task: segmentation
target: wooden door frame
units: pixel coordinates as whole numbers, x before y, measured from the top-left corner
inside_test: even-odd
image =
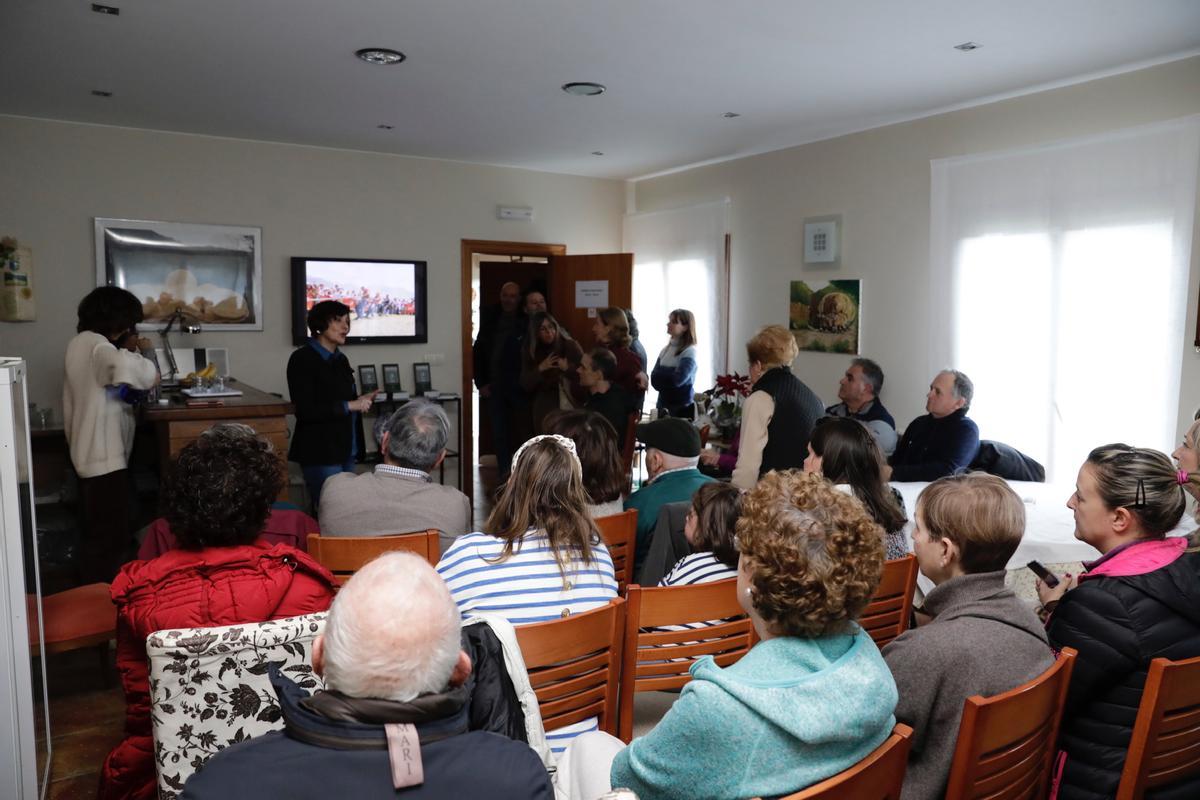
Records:
[[[549,258],[566,254],[566,245],[541,243],[462,239],[461,244],[461,318],[462,384],[461,388],[462,422],[462,451],[460,455],[460,488],[474,504],[474,471],[477,466],[474,461],[473,372],[471,314],[471,284],[473,260],[476,255],[507,257],[522,256]]]

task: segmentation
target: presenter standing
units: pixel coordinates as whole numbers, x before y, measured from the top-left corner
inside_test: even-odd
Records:
[[[366,451],[360,416],[370,409],[377,391],[358,395],[353,370],[346,356],[339,348],[345,344],[350,330],[350,308],[339,301],[325,300],[315,304],[308,312],[307,325],[311,335],[308,341],[291,355],[287,368],[288,391],[295,408],[296,423],[288,458],[299,464],[314,508],[318,505],[322,485],[328,477],[341,472],[353,472],[357,457]]]

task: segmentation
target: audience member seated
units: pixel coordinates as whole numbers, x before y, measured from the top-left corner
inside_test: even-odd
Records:
[[[771,325],[764,328],[747,343],[749,374],[754,387],[743,408],[738,460],[733,472],[732,484],[744,490],[752,489],[761,476],[772,470],[798,469],[802,467],[809,438],[816,420],[823,416],[824,407],[819,397],[791,372],[790,365],[798,353],[798,348],[792,333],[782,325]]]
[[[887,559],[903,558],[908,552],[904,531],[907,520],[905,513],[903,497],[883,479],[884,462],[876,441],[867,427],[852,418],[826,417],[818,421],[808,445],[808,455],[804,463],[804,470],[822,475],[835,484],[857,497],[886,534],[885,543]]]
[[[996,696],[1038,676],[1054,663],[1043,629],[1034,611],[1005,586],[1006,564],[1019,545],[1025,526],[1024,503],[1001,478],[980,473],[938,479],[922,492],[917,503],[913,545],[921,572],[936,585],[926,596],[923,610],[933,620],[898,637],[882,650],[899,690],[896,719],[915,730],[903,790],[904,800],[934,800],[943,796],[957,739],[965,698],[975,695]]]
[[[633,338],[631,334],[627,315],[622,309],[615,307],[600,309],[593,325],[593,333],[596,346],[608,348],[613,354],[618,365],[612,381],[623,388],[635,398],[635,406],[641,408],[645,390],[649,383],[645,368],[645,356],[639,357],[631,348]]]
[[[213,626],[258,622],[326,610],[332,598],[337,579],[307,554],[286,545],[268,543],[258,538],[273,502],[284,484],[279,455],[246,425],[222,424],[212,428],[182,449],[162,489],[167,521],[179,547],[151,560],[126,563],[112,584],[111,595],[118,610],[117,662],[126,698],[125,739],[106,757],[101,775],[100,798],[155,798],[156,792],[145,639],[153,631],[171,628]]]
[[[441,558],[437,569],[445,580],[464,618],[480,612],[503,616],[515,625],[553,620],[602,607],[618,594],[613,562],[587,509],[589,499],[583,487],[582,470],[573,441],[565,437],[547,434],[527,441],[514,455],[512,476],[504,486],[482,533],[472,533],[459,538]],[[553,751],[558,752],[578,733],[598,728],[595,717],[546,734]]]
[[[1166,537],[1179,522],[1185,510],[1184,486],[1195,490],[1200,474],[1175,468],[1163,453],[1116,443],[1092,450],[1079,472],[1075,491],[1066,504],[1074,513],[1075,537],[1093,546],[1102,555],[1085,566],[1078,579],[1065,575],[1053,590],[1039,582],[1038,593],[1050,614],[1046,631],[1052,648],[1074,647],[1079,651],[1067,697],[1059,744],[1066,757],[1057,798],[1063,800],[1099,799],[1115,796],[1150,662],[1157,656],[1175,660],[1200,656],[1200,547],[1185,537]],[[1175,798],[1200,797],[1200,777],[1194,776],[1154,796]]]
[[[323,489],[319,517],[322,536],[334,537],[370,536],[407,533],[435,529],[439,531],[440,546],[443,553],[456,538],[469,531],[472,525],[471,501],[459,490],[432,481],[431,474],[444,461],[449,434],[449,420],[440,405],[423,400],[414,400],[405,404],[383,421],[380,447],[383,463],[376,466],[373,472],[361,474],[341,473],[328,479]]]
[[[841,402],[825,409],[826,414],[837,417],[849,417],[864,423],[878,444],[884,456],[891,456],[896,447],[898,438],[894,419],[883,405],[879,397],[884,381],[883,371],[875,361],[865,358],[855,358],[840,380],[837,396]]]
[[[320,533],[318,521],[290,502],[276,501],[272,505],[259,537],[270,544],[281,543],[306,551],[308,533]],[[165,517],[159,517],[144,529],[137,555],[140,560],[152,559],[178,547],[177,541]]]
[[[521,362],[520,385],[528,394],[532,409],[532,429],[534,434],[545,434],[544,419],[547,414],[562,407],[563,398],[572,405],[583,400],[578,373],[582,355],[581,347],[560,325],[554,317],[544,311],[532,314],[529,324],[529,331],[521,347]]]
[[[616,435],[616,442],[618,453],[624,450],[629,417],[639,407],[636,397],[614,382],[617,368],[617,363],[612,351],[599,347],[583,355],[579,370],[579,382],[588,394],[584,407],[604,417],[611,425]]]
[[[721,669],[708,655],[692,667],[692,680],[655,728],[626,747],[604,733],[593,733],[579,739],[559,762],[559,788],[593,797],[609,786],[630,788],[644,798],[739,798],[780,796],[807,787],[857,763],[888,737],[895,722],[896,686],[873,640],[854,622],[877,589],[884,562],[879,528],[858,503],[815,474],[777,472],[764,477],[745,498],[737,529],[740,552],[737,593],[742,607],[749,615],[761,640],[735,664]],[[604,762],[611,757],[612,765],[605,775]]]
[[[552,800],[553,794],[545,767],[529,745],[495,733],[469,730],[471,658],[462,649],[459,614],[444,583],[427,563],[412,554],[395,552],[381,556],[356,573],[340,591],[329,612],[324,633],[313,642],[312,668],[325,679],[326,689],[310,695],[277,670],[271,676],[283,710],[284,728],[224,749],[188,781],[183,796],[192,800],[259,800],[263,798],[395,798],[484,798]]]
[[[588,496],[588,513],[593,519],[623,512],[623,492],[626,481],[612,426],[600,414],[584,409],[554,411],[546,417],[547,432],[560,435],[573,440],[581,463],[584,489]]]
[[[1180,469],[1188,474],[1188,479],[1184,486],[1185,491],[1195,500],[1200,501],[1200,421],[1196,421],[1192,424],[1184,435],[1182,444],[1171,454]],[[1193,508],[1193,519],[1200,523],[1200,502]],[[1196,415],[1200,416],[1199,410]]]
[[[742,492],[728,483],[712,482],[703,485],[694,492],[684,527],[684,535],[694,552],[679,560],[670,572],[659,581],[659,586],[670,586],[707,583],[736,577],[739,553],[735,544],[735,527],[741,512]]]
[[[677,418],[665,418],[636,425],[636,437],[646,445],[645,460],[649,482],[626,498],[625,509],[637,509],[637,542],[634,573],[648,552],[660,507],[667,503],[689,501],[697,488],[714,479],[702,474],[697,468],[700,446],[699,433],[690,422]]]
[[[890,461],[891,469],[890,481],[931,481],[966,470],[974,459],[979,448],[979,431],[975,422],[966,417],[973,395],[973,384],[965,374],[956,370],[946,370],[939,373],[930,385],[926,405],[927,414],[913,420],[905,431]]]

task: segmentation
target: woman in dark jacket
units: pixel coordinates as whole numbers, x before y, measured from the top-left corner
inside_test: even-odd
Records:
[[[528,336],[521,350],[522,363],[520,382],[522,389],[529,393],[532,403],[532,422],[534,435],[545,434],[544,423],[546,415],[561,408],[579,406],[585,398],[579,385],[578,370],[582,356],[581,348],[549,313],[539,311],[530,319]],[[569,406],[562,405],[564,396]]]
[[[1102,556],[1087,564],[1077,581],[1067,575],[1054,590],[1039,583],[1039,596],[1050,614],[1046,633],[1053,648],[1073,647],[1079,651],[1066,701],[1060,744],[1064,760],[1057,795],[1061,800],[1112,798],[1118,785],[1150,661],[1158,656],[1176,660],[1200,656],[1200,549],[1185,537],[1167,536],[1178,524],[1185,509],[1184,486],[1200,476],[1175,468],[1163,453],[1116,443],[1093,450],[1079,472],[1075,491],[1066,504],[1074,513],[1076,538],[1094,546]],[[1154,793],[1159,798],[1194,798],[1200,796],[1200,777],[1195,776]]]
[[[617,360],[617,371],[612,382],[620,386],[636,398],[639,409],[649,380],[643,368],[643,363],[631,348],[632,340],[628,319],[624,311],[616,307],[600,309],[593,325],[593,332],[597,346],[609,349]]]
[[[353,371],[348,360],[339,347],[345,344],[350,329],[349,307],[337,301],[327,300],[316,303],[308,313],[307,322],[311,337],[306,344],[294,351],[288,362],[287,377],[290,397],[295,407],[296,425],[289,451],[289,460],[299,463],[314,507],[318,504],[322,485],[327,478],[340,472],[352,472],[357,456],[366,451],[359,415],[369,410],[376,392],[358,396]]]

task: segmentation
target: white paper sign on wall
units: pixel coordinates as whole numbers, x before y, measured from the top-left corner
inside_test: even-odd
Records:
[[[609,282],[605,280],[592,280],[588,281],[575,281],[575,308],[603,308],[609,306]]]

